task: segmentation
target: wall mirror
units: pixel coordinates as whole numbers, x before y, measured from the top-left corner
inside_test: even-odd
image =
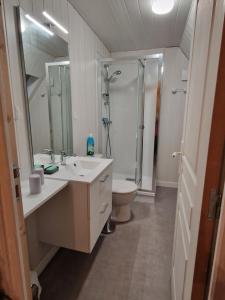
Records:
[[[22,9],[18,9],[18,22],[19,24],[21,56],[24,72],[24,79],[27,113],[28,111],[28,126],[30,130],[31,151],[34,157],[34,163],[39,155],[48,152],[46,149],[52,150],[54,154],[60,154],[63,150],[67,155],[72,155],[73,151],[71,101],[70,70],[70,63],[69,58],[68,45],[66,41],[54,34],[49,30],[40,26],[33,17],[27,14]]]

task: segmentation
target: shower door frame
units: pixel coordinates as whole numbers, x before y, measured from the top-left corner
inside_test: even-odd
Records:
[[[137,111],[138,119],[137,123],[136,142],[136,159],[135,178],[135,182],[138,186],[142,183],[143,163],[143,151],[144,131],[144,108],[145,104],[144,97],[145,93],[144,92],[144,84],[145,76],[144,78],[145,70],[145,66],[141,60],[141,59],[138,58],[137,61],[139,66],[141,66],[143,70],[143,75],[142,92],[140,96],[138,92],[137,101]],[[138,153],[140,144],[141,146],[141,154],[140,165],[138,165],[138,161],[139,157]],[[138,70],[138,90],[140,86],[140,79],[139,68]],[[141,103],[141,119],[139,118],[140,114],[139,116],[140,101]],[[140,180],[138,177],[138,168],[140,168]],[[140,143],[139,145],[139,133],[141,130]]]
[[[162,85],[163,75],[164,59],[163,61],[164,56],[162,52],[158,52],[160,53],[149,54],[149,55],[138,56],[128,57],[130,56],[125,57],[111,58],[103,58],[98,59],[98,62],[101,66],[105,63],[111,64],[121,62],[132,62],[130,63],[136,62],[139,64],[143,63],[143,61],[149,61],[153,59],[158,61],[158,67],[159,71],[158,74],[159,96],[159,101],[158,124],[160,119],[161,96]],[[153,188],[152,190],[141,189],[141,184],[138,184],[138,193],[143,194],[141,195],[155,196],[156,194],[156,180],[157,166],[157,162],[158,148],[155,154],[155,152],[154,151],[153,164],[153,179],[152,177],[153,185],[152,184]],[[137,124],[136,138],[137,142],[136,143],[136,164],[139,163],[137,161],[138,141],[137,139],[139,127],[139,118]],[[143,146],[144,130],[143,128],[142,141],[141,167],[141,171],[142,173],[143,165]],[[144,96],[144,86],[145,82],[143,80],[143,95],[142,93],[143,99],[142,98],[143,103],[143,107],[145,103]],[[136,166],[135,173],[135,183],[136,181],[137,164]],[[101,96],[102,95],[98,95],[99,100],[100,102]],[[156,135],[154,139],[154,145],[156,141]],[[144,174],[141,174],[141,183],[142,181],[142,175]],[[140,100],[138,98],[137,105]],[[158,125],[158,133],[159,131],[159,123]],[[144,111],[144,106],[143,108],[143,113]],[[157,113],[156,111],[156,115],[157,117]],[[156,117],[155,122],[157,119]],[[137,113],[138,115],[138,110]]]
[[[154,147],[153,164],[152,185],[152,190],[145,189],[141,188],[139,188],[139,193],[143,195],[154,196],[156,195],[157,177],[157,161],[158,153],[159,139],[160,119],[162,91],[163,82],[164,62],[164,54],[162,53],[157,53],[149,55],[148,55],[141,57],[138,58],[147,62],[152,61],[152,62],[157,60],[158,64],[158,85],[156,109],[155,126],[155,130],[157,125],[157,120],[158,122],[158,136],[155,135],[154,140]],[[155,152],[156,140],[157,142],[157,148]],[[143,160],[142,162],[142,168],[143,166]],[[144,101],[144,106],[145,104],[145,99]],[[158,106],[158,111],[157,109]],[[158,137],[158,142],[157,140]],[[143,157],[143,152],[142,155]]]
[[[49,66],[66,66],[70,65],[70,61],[69,60],[65,60],[63,61],[49,62],[45,63],[46,74],[47,90],[48,101],[49,119],[50,137],[50,141],[51,149],[54,150],[53,132],[52,114],[51,103],[50,104],[51,94],[50,80],[49,73]],[[62,129],[62,140],[63,138],[63,127]],[[73,144],[73,141],[72,142]]]

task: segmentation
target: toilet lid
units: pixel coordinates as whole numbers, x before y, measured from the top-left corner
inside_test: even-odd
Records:
[[[131,193],[137,191],[137,185],[133,182],[125,180],[113,180],[112,183],[112,192],[115,193]]]

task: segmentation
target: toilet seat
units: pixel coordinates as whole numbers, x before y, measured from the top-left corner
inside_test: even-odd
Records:
[[[113,193],[124,194],[132,193],[137,191],[137,185],[133,182],[125,180],[113,180],[112,183],[112,191]]]

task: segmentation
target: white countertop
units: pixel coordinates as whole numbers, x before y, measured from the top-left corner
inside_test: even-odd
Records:
[[[58,164],[59,168],[59,171],[53,174],[49,175],[45,175],[45,178],[60,180],[73,181],[81,183],[91,184],[103,171],[113,163],[113,159],[105,159],[93,157],[80,157],[76,156],[78,157],[67,157],[67,162],[65,166]],[[96,166],[90,167],[85,168],[87,167],[82,168],[82,164],[88,163],[95,164],[96,164]]]
[[[67,157],[67,163],[65,166],[58,163],[59,171],[51,175],[45,175],[45,182],[42,186],[42,192],[39,194],[30,194],[29,184],[29,180],[22,181],[21,184],[22,198],[24,215],[25,219],[60,191],[71,181],[80,182],[88,184],[92,183],[106,168],[112,164],[113,160],[111,159],[105,159],[93,157]],[[36,163],[48,164],[49,156],[40,154],[37,156],[36,154]]]
[[[29,186],[29,182],[28,180],[24,181],[21,182],[22,200],[23,205],[24,217],[26,218],[30,215],[60,191],[68,184],[68,181],[52,180],[45,178],[44,186],[43,184],[42,187],[42,191],[40,194],[36,194],[34,195],[30,194]]]

